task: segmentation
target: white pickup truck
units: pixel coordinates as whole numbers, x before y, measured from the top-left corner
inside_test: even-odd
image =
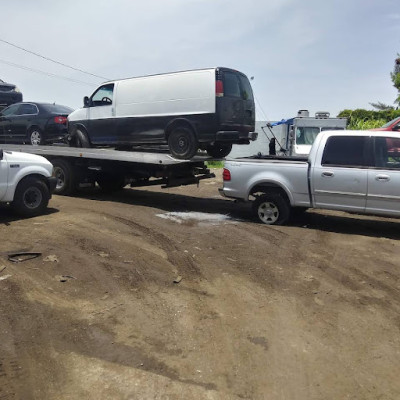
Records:
[[[223,174],[224,182],[221,194],[227,197],[245,201],[253,200],[253,209],[257,219],[266,224],[285,224],[294,213],[311,208],[328,209],[387,216],[400,216],[400,134],[393,132],[352,131],[326,131],[318,135],[307,158],[274,157],[263,156],[226,160]]]
[[[26,217],[35,216],[42,213],[46,208],[57,183],[57,179],[52,176],[53,167],[51,163],[43,157],[31,154],[11,151],[3,151],[0,147],[0,203],[11,203],[12,208],[19,214]]]

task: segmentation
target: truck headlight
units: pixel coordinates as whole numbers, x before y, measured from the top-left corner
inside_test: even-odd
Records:
[[[14,90],[15,92],[20,93],[21,93],[20,89],[17,87],[15,87]]]

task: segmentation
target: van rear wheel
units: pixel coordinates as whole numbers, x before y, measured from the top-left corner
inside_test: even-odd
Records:
[[[226,143],[216,142],[213,144],[209,144],[206,149],[208,154],[212,157],[215,158],[221,158],[225,157],[230,153],[232,149],[232,144],[230,143]]]
[[[198,142],[194,133],[190,128],[181,126],[173,129],[168,138],[168,143],[170,151],[173,157],[180,159],[189,159],[193,157],[197,153],[198,147]]]

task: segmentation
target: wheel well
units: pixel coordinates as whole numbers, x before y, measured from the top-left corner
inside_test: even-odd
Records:
[[[291,204],[290,199],[284,189],[276,184],[272,183],[262,183],[264,184],[259,184],[253,187],[250,192],[249,196],[257,197],[258,193],[271,194],[271,193],[278,194],[283,198],[290,204]]]
[[[90,140],[88,132],[85,126],[83,125],[78,124],[74,126],[72,130],[72,137],[75,139],[77,136],[77,130],[80,130],[86,137],[87,141],[91,144],[91,140]]]
[[[21,183],[27,179],[34,178],[36,178],[40,180],[44,183],[45,183],[48,188],[50,189],[48,180],[47,180],[45,176],[40,174],[31,174],[24,176],[18,183],[16,187],[18,187]]]
[[[167,140],[171,132],[177,127],[182,127],[180,126],[186,127],[190,129],[196,134],[196,130],[194,126],[188,120],[182,119],[172,120],[166,127],[165,130],[165,136]]]
[[[33,129],[37,129],[41,132],[42,131],[40,127],[37,125],[31,125],[27,130],[28,133],[30,133]]]

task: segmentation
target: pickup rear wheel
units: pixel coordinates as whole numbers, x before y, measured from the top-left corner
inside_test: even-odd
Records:
[[[18,185],[15,192],[12,207],[17,214],[26,217],[32,217],[43,213],[47,206],[50,198],[50,194],[49,189],[44,181],[37,177],[25,177]]]
[[[193,130],[188,127],[180,126],[173,129],[168,138],[168,143],[170,151],[173,157],[180,159],[189,159],[193,157],[196,153],[198,149],[198,142],[194,133]]]
[[[290,215],[290,206],[287,200],[278,194],[273,193],[271,194],[265,194],[258,197],[254,200],[253,205],[253,211],[258,220],[263,223],[269,225],[282,225],[286,223],[289,219]]]

